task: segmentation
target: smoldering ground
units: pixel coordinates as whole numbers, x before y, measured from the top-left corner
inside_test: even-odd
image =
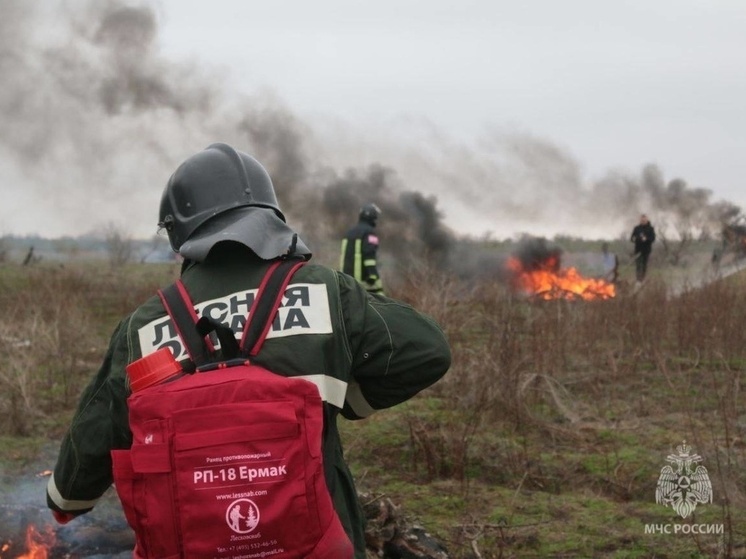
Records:
[[[34,527],[37,532],[36,542],[50,544],[48,557],[69,557],[97,559],[131,556],[134,545],[134,536],[123,516],[118,498],[113,488],[106,492],[97,505],[95,516],[85,515],[68,524],[58,526],[46,505],[45,490],[51,473],[48,469],[54,461],[59,448],[57,443],[48,442],[41,447],[35,459],[17,460],[16,449],[5,450],[15,460],[11,466],[0,465],[0,549],[0,558],[20,557],[29,551],[26,540],[29,527]]]
[[[0,215],[0,227],[5,234],[39,234],[47,237],[84,234],[112,223],[134,236],[147,238],[154,233],[159,196],[169,175],[184,158],[215,141],[224,141],[255,155],[270,170],[284,212],[313,246],[322,247],[350,226],[363,202],[374,202],[382,207],[381,234],[396,261],[423,255],[464,265],[476,251],[471,241],[486,233],[499,237],[521,234],[612,237],[629,228],[644,211],[657,223],[717,229],[717,222],[740,212],[730,202],[714,201],[710,189],[690,186],[681,178],[668,179],[654,163],[637,172],[613,171],[591,183],[583,177],[582,165],[560,146],[527,133],[494,129],[470,145],[457,142],[427,121],[394,121],[373,132],[302,116],[258,83],[253,91],[230,91],[227,69],[167,58],[160,49],[160,27],[165,15],[157,3],[116,0],[80,0],[45,3],[5,0],[0,25],[0,69],[5,79],[0,96],[0,180],[5,196]]]

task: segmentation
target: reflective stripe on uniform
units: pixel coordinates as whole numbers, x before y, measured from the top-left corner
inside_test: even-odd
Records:
[[[316,385],[323,401],[325,401],[340,408],[344,406],[345,399],[349,385],[344,381],[325,374],[313,374],[311,375],[301,375],[291,378],[301,378],[311,382]]]
[[[98,499],[90,500],[70,500],[63,498],[57,488],[54,478],[54,473],[50,477],[47,487],[47,492],[52,501],[63,511],[74,511],[87,510],[93,508],[98,501]]]
[[[353,411],[358,417],[363,418],[368,417],[377,411],[372,407],[370,405],[364,397],[359,384],[354,381],[348,384],[346,401],[349,404]]]
[[[355,279],[361,282],[363,281],[362,268],[362,239],[356,239],[354,249],[354,275]]]
[[[367,267],[371,267],[376,266],[376,260],[374,259],[367,259],[363,261],[363,266]]]
[[[339,270],[345,271],[345,264],[347,252],[348,238],[347,240],[346,238],[342,240],[340,260]]]

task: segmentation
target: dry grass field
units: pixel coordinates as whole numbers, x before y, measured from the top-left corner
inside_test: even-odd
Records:
[[[624,289],[614,298],[600,301],[540,300],[512,293],[497,281],[464,282],[427,268],[409,273],[390,293],[429,313],[443,325],[453,346],[453,367],[443,380],[406,404],[356,423],[341,421],[346,453],[362,493],[391,500],[411,523],[421,525],[446,548],[451,559],[488,559],[520,557],[615,558],[746,557],[746,413],[742,386],[746,364],[746,283],[740,274],[687,289],[685,282],[672,295],[669,285],[675,271],[659,266],[641,290]],[[83,386],[95,371],[117,320],[179,272],[175,264],[137,264],[114,270],[91,263],[62,266],[40,264],[28,267],[0,265],[0,442],[2,473],[0,496],[12,499],[15,479],[30,468],[38,468],[45,449],[58,444]],[[656,487],[663,467],[685,439],[706,468],[711,485],[711,502],[701,503],[685,518],[656,500]],[[36,496],[43,507],[43,491]]]

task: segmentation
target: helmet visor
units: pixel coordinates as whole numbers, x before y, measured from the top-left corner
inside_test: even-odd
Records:
[[[212,218],[199,227],[180,247],[179,252],[184,258],[196,261],[203,261],[213,246],[222,241],[234,241],[246,245],[262,259],[269,260],[287,255],[293,243],[293,238],[296,233],[270,208],[250,206],[238,208],[220,214]],[[294,254],[309,259],[312,253],[299,237],[296,242]]]

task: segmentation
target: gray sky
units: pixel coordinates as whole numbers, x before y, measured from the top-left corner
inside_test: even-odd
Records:
[[[200,119],[180,111],[178,120],[159,112],[108,110],[96,127],[90,114],[78,121],[78,131],[91,129],[98,137],[85,143],[110,158],[126,149],[125,134],[158,146],[163,156],[139,158],[133,152],[108,166],[102,161],[90,168],[76,159],[71,169],[33,170],[13,159],[17,149],[0,150],[0,176],[4,184],[24,184],[11,190],[11,204],[0,210],[1,233],[77,234],[123,217],[104,208],[91,218],[79,206],[98,207],[98,187],[89,188],[84,196],[66,195],[79,185],[109,183],[113,167],[119,180],[156,182],[137,208],[127,205],[126,218],[135,234],[144,234],[152,228],[153,205],[175,164],[222,133],[230,98],[245,96],[253,106],[281,107],[306,134],[305,153],[319,165],[341,169],[379,163],[394,169],[406,188],[434,195],[447,223],[459,232],[477,234],[488,231],[500,236],[521,232],[614,236],[636,221],[639,210],[657,215],[645,196],[600,196],[599,184],[619,183],[645,184],[644,166],[657,165],[660,190],[674,179],[683,179],[687,189],[709,189],[704,205],[724,200],[746,208],[746,157],[746,32],[746,3],[741,0],[696,0],[599,1],[581,0],[362,1],[338,0],[256,2],[236,0],[165,0],[131,4],[153,9],[156,25],[150,48],[140,58],[149,60],[148,71],[167,75],[176,93],[188,93],[187,111],[207,96],[218,110]],[[68,0],[49,10],[47,17],[24,15],[25,25],[34,29],[37,45],[71,44],[67,35],[94,28],[98,19],[74,15],[68,32],[54,10],[80,14],[87,1]],[[64,122],[65,103],[22,115],[42,128]],[[21,211],[31,202],[44,214],[52,197],[71,219],[55,217],[42,226]],[[102,58],[89,43],[84,44],[69,55],[86,61],[71,68],[98,68]],[[112,183],[102,201],[131,204],[131,192]],[[58,133],[49,142],[57,166],[70,162]],[[63,78],[65,92],[84,88],[91,78]],[[50,192],[49,178],[62,172],[67,178],[63,191]],[[38,80],[40,62],[27,61]],[[110,72],[130,64],[100,66]],[[22,0],[2,0],[16,9]],[[24,128],[16,111],[14,127]]]
[[[645,0],[639,1],[555,0],[389,1],[244,2],[226,0],[209,3],[179,0],[166,0],[163,6],[163,47],[170,52],[228,66],[238,87],[271,86],[295,108],[305,113],[332,113],[363,125],[399,116],[422,116],[460,140],[472,141],[491,126],[514,127],[548,139],[571,152],[591,176],[618,166],[634,168],[656,161],[667,173],[684,176],[692,184],[709,187],[723,196],[745,202],[742,180],[746,173],[746,57],[746,3],[740,0]]]

